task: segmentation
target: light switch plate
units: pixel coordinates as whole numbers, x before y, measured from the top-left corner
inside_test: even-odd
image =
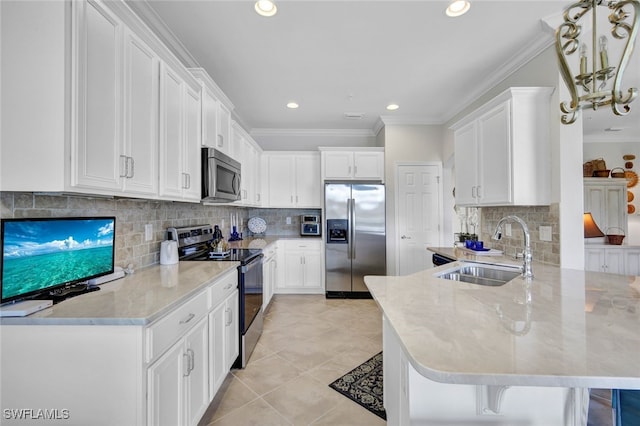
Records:
[[[152,241],[153,237],[153,225],[151,224],[145,224],[144,228],[145,230],[145,241]]]
[[[511,237],[512,235],[512,228],[511,223],[508,223],[504,225],[505,234],[507,237]]]
[[[552,227],[550,226],[540,226],[539,229],[539,237],[541,241],[552,241]]]
[[[286,217],[286,224],[289,225],[292,223],[291,218],[292,217]]]

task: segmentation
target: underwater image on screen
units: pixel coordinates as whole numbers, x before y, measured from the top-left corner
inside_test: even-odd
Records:
[[[2,301],[68,283],[81,281],[113,271],[114,253],[115,218],[89,218],[85,219],[10,220],[3,222],[3,240]]]

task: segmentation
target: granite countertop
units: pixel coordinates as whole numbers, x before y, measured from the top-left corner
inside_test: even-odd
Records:
[[[529,286],[520,276],[500,287],[489,287],[437,278],[433,275],[456,267],[459,261],[406,276],[366,276],[365,282],[401,342],[411,364],[422,375],[437,382],[467,384],[621,388],[640,389],[640,277],[636,277],[566,269],[537,263],[533,269],[535,277]],[[491,261],[483,255],[481,261]],[[498,262],[511,260],[494,258]]]
[[[135,273],[101,285],[101,290],[88,293],[68,299],[51,307],[25,317],[8,317],[0,318],[0,325],[146,325],[161,317],[229,270],[236,269],[240,262],[180,262],[175,265],[156,265],[135,271]]]

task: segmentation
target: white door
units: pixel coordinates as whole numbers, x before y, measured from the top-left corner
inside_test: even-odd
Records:
[[[405,275],[417,272],[431,267],[431,253],[425,249],[429,246],[440,246],[441,200],[442,185],[440,180],[441,170],[441,165],[398,165],[397,170],[398,193],[397,224],[398,270],[400,275]]]

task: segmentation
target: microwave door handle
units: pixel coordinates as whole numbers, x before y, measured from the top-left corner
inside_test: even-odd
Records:
[[[232,183],[234,194],[237,195],[239,194],[239,190],[241,185],[240,178],[241,177],[237,174],[234,174],[233,180]]]

